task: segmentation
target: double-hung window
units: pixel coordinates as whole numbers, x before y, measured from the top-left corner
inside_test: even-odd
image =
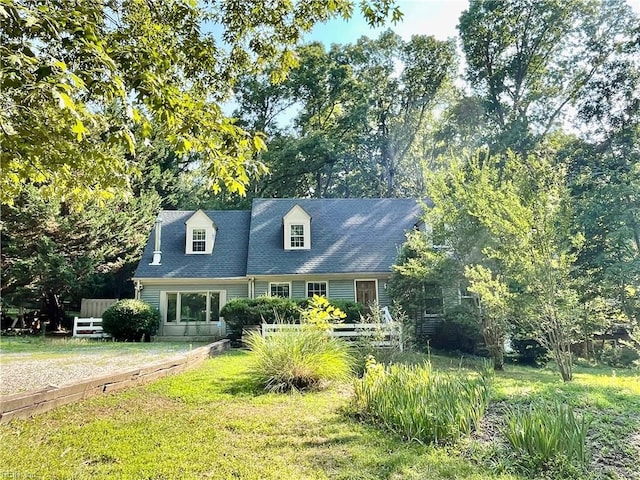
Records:
[[[291,248],[304,248],[305,244],[304,225],[296,224],[292,224],[294,225],[290,225],[290,244]]]
[[[311,298],[315,295],[322,296],[326,298],[327,296],[327,282],[307,282],[307,297]]]
[[[202,229],[198,228],[199,229],[193,229],[192,234],[192,250],[195,254],[195,252],[206,252],[206,231],[203,227]]]
[[[437,284],[426,283],[424,286],[424,298],[425,314],[430,315],[440,315],[444,313],[444,307],[442,287]]]
[[[290,298],[291,287],[289,283],[270,283],[269,291],[270,296],[275,297]]]

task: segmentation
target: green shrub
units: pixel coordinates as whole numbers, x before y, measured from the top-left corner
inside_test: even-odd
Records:
[[[541,367],[547,364],[550,358],[548,350],[542,346],[535,339],[519,338],[514,338],[510,342],[514,352],[512,356],[516,363],[526,365]]]
[[[292,322],[300,322],[300,311],[307,308],[311,299],[291,299],[265,296],[254,299],[240,298],[230,300],[221,310],[221,315],[225,320],[229,338],[234,339],[241,339],[243,328],[248,325],[258,325],[264,322],[269,323],[275,323],[279,321]],[[363,304],[346,300],[329,300],[330,304],[340,309],[348,316],[342,320],[346,323],[359,323],[364,312]]]
[[[628,368],[633,366],[640,357],[640,355],[634,349],[624,346],[612,346],[608,345],[599,353],[599,361],[612,367],[619,367]]]
[[[557,402],[551,405],[545,404],[533,404],[526,408],[515,408],[507,411],[504,433],[510,445],[521,458],[523,466],[538,472],[554,468],[565,463],[576,464],[581,468],[585,468],[587,463],[586,437],[590,422],[583,417],[577,418],[572,409],[568,405]]]
[[[105,332],[111,334],[116,340],[133,341],[139,341],[143,338],[148,341],[157,331],[160,323],[160,315],[157,309],[146,303],[140,300],[126,299],[118,302],[111,306],[103,313],[102,320],[102,325]]]
[[[370,357],[363,377],[355,381],[354,407],[357,414],[373,422],[384,426],[408,439],[422,442],[445,443],[455,442],[462,436],[476,429],[486,410],[490,398],[491,370],[487,368],[477,376],[469,376],[460,372],[456,374],[436,372],[432,370],[430,361],[418,366],[400,365],[392,365],[386,368]]]
[[[345,380],[350,376],[352,360],[349,348],[343,340],[328,336],[326,332],[309,326],[302,326],[297,329],[278,333],[264,338],[258,332],[252,332],[248,335],[247,342],[251,351],[251,362],[250,375],[257,384],[269,391],[282,392],[293,390],[319,389],[327,382],[337,380]]]
[[[482,340],[482,335],[479,322],[477,320],[472,307],[466,304],[462,304],[454,307],[447,311],[442,322],[437,327],[430,340],[430,345],[432,348],[449,351],[457,351],[472,354],[476,354],[478,345]]]
[[[345,323],[360,323],[363,316],[365,316],[365,308],[363,304],[354,301],[346,300],[328,299],[329,303],[347,315],[342,321]],[[300,309],[306,309],[309,304],[310,298],[306,298],[304,299],[297,299],[295,300]]]
[[[260,297],[255,299],[239,298],[230,300],[221,310],[220,314],[225,320],[229,338],[233,339],[237,339],[241,338],[243,328],[248,325],[258,325],[264,322],[271,323],[278,321],[295,321],[299,319],[299,310],[295,301],[288,299],[277,297]]]

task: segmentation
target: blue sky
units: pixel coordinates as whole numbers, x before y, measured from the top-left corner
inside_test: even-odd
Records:
[[[462,11],[467,8],[468,0],[397,0],[397,4],[404,15],[403,19],[398,23],[394,25],[390,23],[384,27],[373,29],[369,27],[356,6],[352,17],[348,22],[341,19],[318,25],[305,37],[305,41],[321,41],[328,46],[333,43],[353,43],[360,37],[365,35],[375,39],[383,31],[390,28],[407,40],[413,35],[418,34],[432,35],[439,39],[443,40],[456,35],[458,19]]]
[[[305,37],[305,41],[320,41],[329,46],[333,43],[345,44],[354,42],[360,37],[365,35],[376,39],[383,30],[390,28],[407,40],[413,35],[417,34],[432,35],[438,39],[443,40],[457,35],[457,26],[460,13],[468,7],[468,0],[398,0],[396,1],[404,15],[403,20],[395,25],[389,24],[381,28],[373,29],[368,26],[359,11],[357,6],[359,2],[355,2],[354,14],[348,22],[343,20],[334,20],[325,24],[318,25]],[[636,13],[640,14],[640,0],[626,0]]]

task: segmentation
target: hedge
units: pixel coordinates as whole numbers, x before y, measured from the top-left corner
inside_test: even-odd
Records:
[[[278,297],[260,297],[255,299],[239,298],[234,299],[225,304],[220,313],[226,322],[228,337],[235,340],[241,338],[243,329],[246,325],[258,325],[264,322],[269,323],[275,323],[276,321],[299,322],[300,316],[300,309],[306,307],[309,299],[290,299]],[[344,323],[359,323],[364,313],[364,307],[357,302],[345,300],[328,300],[331,304],[341,309],[348,316],[344,319]]]

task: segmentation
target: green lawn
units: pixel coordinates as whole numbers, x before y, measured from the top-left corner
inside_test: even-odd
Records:
[[[511,367],[496,377],[494,398],[484,431],[454,447],[436,447],[407,442],[373,426],[360,423],[346,413],[350,392],[350,385],[340,385],[320,393],[283,395],[257,393],[246,378],[246,352],[233,351],[208,361],[197,369],[122,393],[92,399],[26,420],[19,420],[1,426],[0,475],[16,474],[10,478],[87,479],[276,479],[326,478],[345,479],[520,479],[532,477],[513,473],[513,462],[505,452],[499,431],[500,413],[506,405],[525,402],[537,397],[560,398],[574,405],[579,412],[594,415],[589,441],[594,454],[591,471],[594,478],[640,478],[640,454],[636,448],[640,442],[640,380],[636,374],[590,369],[578,371],[575,383],[564,385],[553,371]],[[433,363],[439,368],[458,368],[459,361],[434,356]]]

